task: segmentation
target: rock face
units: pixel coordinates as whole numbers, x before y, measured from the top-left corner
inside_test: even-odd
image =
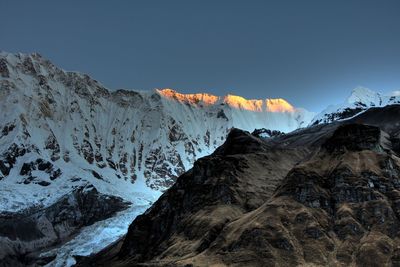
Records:
[[[102,195],[91,185],[84,187],[78,187],[69,194],[64,196],[55,203],[48,207],[35,207],[15,213],[6,212],[0,213],[0,254],[1,262],[0,266],[16,266],[41,262],[35,254],[44,248],[62,243],[72,235],[78,232],[82,227],[90,225],[96,222],[110,217],[119,211],[126,209],[131,204],[118,197]]]
[[[81,266],[214,266],[396,266],[400,264],[400,243],[398,239],[400,228],[400,160],[397,148],[400,124],[392,124],[400,110],[400,105],[372,109],[351,120],[312,127],[270,139],[261,139],[239,130],[232,131],[226,142],[211,155],[197,161],[192,169],[179,177],[176,183],[145,213],[135,219],[123,241],[97,255],[81,261]]]
[[[360,124],[347,124],[342,126],[341,126],[335,131],[333,136],[328,139],[323,145],[324,149],[325,147],[329,153],[348,151],[355,151],[370,150],[379,151],[380,147],[380,143],[381,133],[379,128],[377,127]]]

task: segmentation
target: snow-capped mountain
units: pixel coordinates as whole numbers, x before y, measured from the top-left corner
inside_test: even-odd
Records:
[[[84,180],[91,182],[96,181],[99,190],[129,199],[129,195],[134,191],[151,192],[168,188],[177,176],[190,168],[195,159],[209,154],[224,141],[226,135],[233,126],[250,131],[259,128],[264,128],[286,132],[305,126],[311,121],[314,114],[303,109],[296,109],[283,99],[247,100],[241,97],[230,95],[221,97],[205,94],[181,94],[169,89],[150,91],[132,91],[120,90],[111,92],[85,74],[66,72],[56,67],[38,54],[27,55],[2,53],[0,60],[0,104],[3,115],[0,124],[0,148],[2,155],[0,159],[1,183],[15,186],[14,194],[28,185],[41,189],[35,200],[47,199],[47,190],[56,186],[58,191],[70,183],[80,183]],[[2,200],[1,209],[12,209],[12,203]],[[34,199],[29,195],[29,206]],[[20,209],[23,203],[17,203]]]
[[[38,54],[12,54],[0,52],[0,104],[2,115],[0,119],[0,213],[25,213],[33,207],[59,209],[58,203],[66,196],[73,196],[79,203],[80,195],[89,193],[97,198],[103,199],[103,195],[118,197],[137,206],[146,206],[157,198],[161,192],[171,186],[177,177],[190,168],[195,160],[211,153],[222,144],[231,128],[235,127],[250,131],[259,128],[275,131],[288,132],[310,124],[314,114],[303,109],[294,107],[282,99],[248,100],[238,96],[230,95],[220,97],[208,94],[182,94],[170,89],[147,91],[121,90],[115,91],[108,90],[97,81],[84,74],[62,70]],[[35,211],[33,217],[44,215]],[[114,198],[112,205],[119,201]]]
[[[400,104],[400,97],[395,91],[393,94],[385,95],[379,93],[363,87],[358,87],[353,90],[351,94],[346,101],[340,104],[335,105],[331,105],[321,112],[314,117],[310,125],[314,125],[322,123],[329,123],[333,121],[345,119],[349,118],[372,107],[381,107],[393,104]]]

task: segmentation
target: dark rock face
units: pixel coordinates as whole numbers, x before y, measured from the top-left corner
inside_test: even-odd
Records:
[[[359,124],[348,124],[340,126],[334,133],[332,137],[327,140],[323,146],[330,152],[344,150],[344,149],[352,151],[371,150],[379,150],[380,133],[380,129],[377,127]]]
[[[238,129],[232,129],[229,134],[226,141],[223,145],[216,149],[214,153],[216,155],[220,154],[224,155],[235,154],[248,154],[257,152],[261,152],[267,149],[267,145],[263,141],[258,138],[253,136],[246,132],[246,133]]]
[[[217,157],[213,159],[205,159],[197,161],[192,170],[181,177],[173,187],[174,189],[163,195],[158,202],[160,205],[151,209],[146,213],[154,215],[150,217],[143,215],[138,217],[134,228],[130,229],[129,236],[134,236],[136,240],[140,239],[141,242],[130,243],[131,238],[127,238],[121,251],[121,255],[135,254],[139,256],[138,260],[147,260],[163,252],[167,244],[163,244],[154,250],[154,245],[161,243],[168,238],[169,234],[176,231],[180,232],[184,236],[190,239],[201,238],[207,231],[203,232],[202,229],[198,229],[198,233],[186,231],[185,227],[179,227],[178,223],[189,213],[193,213],[200,212],[205,206],[224,205],[240,205],[240,200],[235,191],[231,186],[236,182],[238,173],[248,166],[240,160],[234,157],[226,159]],[[228,221],[230,216],[226,214],[228,218],[224,218],[221,223]],[[153,218],[156,217],[159,223],[154,223]],[[192,221],[187,224],[197,224],[197,222]],[[211,222],[206,221],[203,224],[209,225]],[[203,242],[210,242],[206,240]]]
[[[35,262],[37,259],[32,253],[36,252],[42,248],[64,242],[72,235],[78,232],[80,228],[90,225],[96,222],[110,217],[117,212],[127,208],[130,204],[117,197],[102,195],[92,186],[90,185],[85,187],[79,187],[70,194],[63,197],[54,204],[46,208],[41,207],[33,208],[16,213],[6,213],[0,214],[0,261],[18,264],[16,263],[26,264]]]

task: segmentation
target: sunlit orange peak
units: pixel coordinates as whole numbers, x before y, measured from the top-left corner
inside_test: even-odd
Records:
[[[183,94],[179,93],[174,90],[170,89],[164,89],[160,90],[157,90],[159,94],[167,98],[172,99],[173,99],[192,104],[197,104],[201,102],[202,103],[207,105],[211,105],[215,104],[218,100],[218,97],[214,95],[204,93],[190,94]]]
[[[183,94],[179,93],[172,89],[164,89],[158,90],[157,88],[157,92],[162,96],[168,99],[178,100],[179,101],[195,105],[199,104],[212,105],[216,104],[220,99],[226,104],[231,107],[237,109],[247,110],[257,112],[269,111],[270,112],[293,112],[295,108],[284,99],[270,99],[262,100],[252,99],[248,100],[240,96],[232,95],[228,95],[223,98],[213,95],[204,93],[190,94]]]
[[[263,108],[263,101],[261,100],[248,100],[242,97],[234,95],[227,95],[224,99],[224,103],[225,103],[234,108],[247,110],[261,112]]]
[[[292,112],[294,111],[294,107],[284,99],[279,98],[277,99],[267,99],[266,101],[267,111],[274,112]]]

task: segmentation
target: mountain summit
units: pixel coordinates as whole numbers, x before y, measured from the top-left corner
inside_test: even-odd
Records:
[[[249,100],[242,97],[241,96],[231,95],[230,94],[224,97],[215,96],[215,95],[201,93],[195,94],[183,94],[179,93],[174,90],[170,89],[164,89],[160,90],[156,90],[164,97],[192,104],[217,105],[215,104],[224,105],[228,105],[229,107],[241,110],[246,110],[256,112],[282,112],[294,113],[302,111],[305,113],[308,113],[303,109],[296,109],[289,103],[283,99],[269,99],[261,100],[253,99]]]

